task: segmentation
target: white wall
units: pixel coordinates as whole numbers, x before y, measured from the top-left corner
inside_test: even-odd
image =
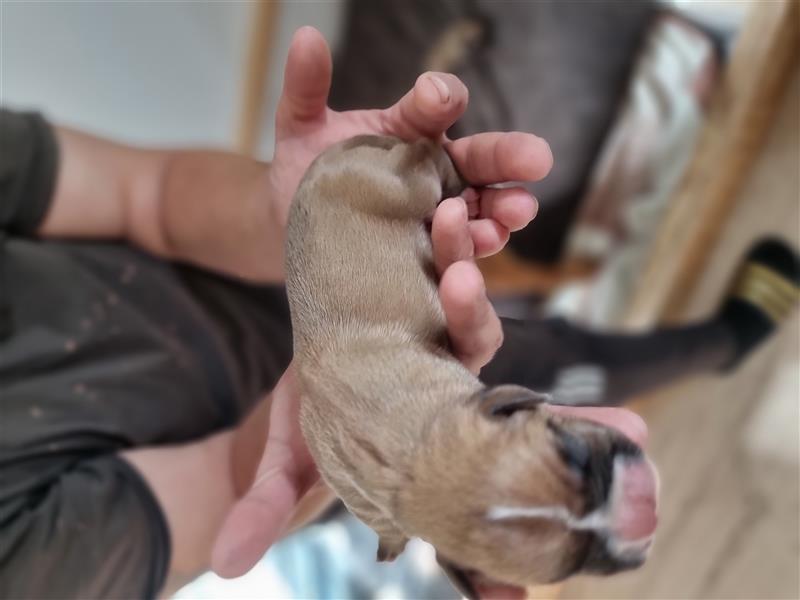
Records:
[[[320,30],[334,50],[340,38],[346,0],[290,0],[282,3],[281,17],[270,67],[271,79],[265,97],[265,117],[260,138],[258,154],[265,158],[272,157],[274,134],[274,111],[282,86],[282,72],[292,34],[301,26],[311,25]]]
[[[206,2],[154,2],[146,1],[102,2],[12,2],[0,1],[0,101],[4,106],[42,110],[50,119],[129,142],[160,145],[197,144],[232,146],[235,134],[243,68],[253,3],[232,1]],[[291,33],[300,25],[313,24],[330,37],[337,29],[341,2],[311,1],[290,1],[283,4],[268,93],[267,116],[261,146],[263,156],[271,155],[272,117],[270,110],[279,92],[281,71]]]

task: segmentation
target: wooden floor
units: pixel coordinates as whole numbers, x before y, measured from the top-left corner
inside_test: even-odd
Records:
[[[651,427],[650,453],[661,471],[661,508],[659,533],[649,562],[639,571],[609,578],[577,578],[561,588],[560,598],[625,599],[741,598],[745,599],[800,598],[800,321],[796,314],[775,338],[756,353],[733,376],[695,379],[641,400],[635,406]],[[758,169],[749,180],[706,271],[687,308],[687,317],[705,315],[715,306],[739,257],[752,241],[767,233],[777,234],[800,245],[800,173],[798,110],[800,103],[800,73],[792,84]]]
[[[607,579],[581,578],[566,585],[560,598],[748,598],[800,598],[798,566],[800,523],[800,500],[798,496],[798,376],[797,319],[793,319],[781,336],[734,376],[723,380],[703,379],[674,388],[652,398],[640,408],[651,428],[650,454],[659,466],[662,484],[660,526],[654,550],[646,567],[636,572]]]

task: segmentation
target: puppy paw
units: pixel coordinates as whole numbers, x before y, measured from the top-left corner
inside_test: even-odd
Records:
[[[402,553],[408,540],[404,538],[398,539],[389,539],[381,537],[379,541],[376,558],[378,562],[391,562]]]

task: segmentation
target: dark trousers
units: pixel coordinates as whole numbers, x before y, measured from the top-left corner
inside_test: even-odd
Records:
[[[656,329],[650,332],[627,334],[593,332],[572,324],[561,318],[522,321],[503,319],[505,342],[495,357],[482,371],[481,380],[490,385],[513,383],[553,394],[555,402],[571,404],[617,405],[638,394],[650,391],[689,375],[721,370],[733,358],[736,346],[735,337],[727,324],[715,319],[687,326]]]

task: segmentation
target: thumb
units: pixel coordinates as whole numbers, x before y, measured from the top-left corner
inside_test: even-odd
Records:
[[[270,427],[264,455],[257,472],[255,483],[242,499],[235,504],[224,523],[214,546],[211,559],[212,569],[221,577],[234,577],[242,575],[255,565],[270,546],[282,536],[300,498],[313,482],[315,472],[299,431],[297,394],[291,366],[278,383],[274,391],[270,417]]]
[[[332,71],[332,58],[327,43],[319,31],[312,27],[306,26],[297,30],[292,39],[284,72],[284,79],[282,95],[279,102],[277,114],[277,124],[279,130],[284,127],[290,127],[295,123],[313,120],[324,114],[331,85]]]
[[[251,569],[265,553],[269,547],[279,539],[292,515],[299,495],[298,486],[289,473],[280,466],[276,466],[261,479],[253,487],[234,507],[226,519],[212,552],[211,564],[213,571],[223,578],[231,578],[241,576]]]

